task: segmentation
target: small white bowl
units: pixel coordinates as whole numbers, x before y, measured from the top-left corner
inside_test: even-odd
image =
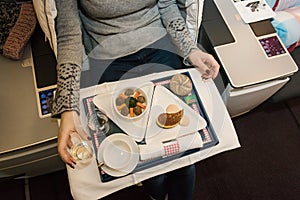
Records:
[[[147,95],[142,89],[134,87],[129,87],[131,88],[125,88],[115,93],[115,94],[113,97],[113,106],[118,115],[122,118],[132,120],[141,118],[145,113],[148,108],[148,97]],[[143,96],[145,101],[140,105],[145,106],[145,108],[143,108],[138,105],[135,105],[141,108],[141,114],[137,115],[136,116],[135,112],[133,116],[130,116],[130,108],[128,105],[128,98],[136,99],[131,101],[133,101],[137,100],[138,102],[137,98],[134,98],[137,92],[140,94],[136,96]],[[133,90],[133,94],[128,94],[125,92],[129,90]],[[127,108],[127,112],[126,110]]]
[[[106,146],[103,152],[103,158],[104,164],[113,169],[117,170],[121,170],[129,165],[133,155],[131,146],[125,141],[123,140],[115,140],[113,141],[109,141]]]

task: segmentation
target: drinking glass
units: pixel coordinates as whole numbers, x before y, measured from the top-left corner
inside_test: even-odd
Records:
[[[104,135],[108,133],[110,129],[109,120],[108,122],[108,117],[104,114],[100,112],[98,112],[96,113],[99,124],[99,130],[100,134]]]
[[[96,110],[95,113],[90,114],[88,117],[88,127],[92,130],[99,134],[100,136],[104,136],[105,135],[109,132],[110,128],[108,117],[105,114],[98,110]]]
[[[80,163],[89,163],[93,157],[93,150],[92,146],[89,141],[84,140],[78,133],[73,133],[71,136],[72,146],[70,150],[70,152],[74,159]]]

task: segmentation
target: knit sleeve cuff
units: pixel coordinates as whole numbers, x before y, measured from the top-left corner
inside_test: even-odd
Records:
[[[61,114],[65,111],[76,111],[79,115],[79,102],[80,80],[80,66],[73,64],[63,64],[59,66],[58,65],[57,76],[57,88],[54,100],[52,107],[52,117],[55,118],[60,118]]]

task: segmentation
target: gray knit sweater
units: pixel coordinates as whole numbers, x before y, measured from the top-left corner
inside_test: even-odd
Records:
[[[75,0],[56,0],[57,14],[56,23],[56,27],[58,47],[58,77],[56,97],[54,101],[52,113],[53,117],[59,117],[60,113],[70,109],[79,112],[79,83],[82,61],[82,43],[83,43],[87,54],[92,54],[98,58],[115,58],[127,55],[137,51],[158,40],[168,32],[182,57],[186,57],[190,54],[191,50],[197,48],[195,43],[187,30],[184,20],[179,11],[175,0]]]

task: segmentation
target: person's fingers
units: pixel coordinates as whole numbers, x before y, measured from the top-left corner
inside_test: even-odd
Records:
[[[211,54],[206,53],[199,50],[200,51],[196,51],[192,52],[189,58],[192,63],[201,74],[203,79],[207,79],[212,78],[212,79],[216,78],[217,75],[219,70],[219,65],[218,63]]]
[[[67,146],[68,148],[72,148],[73,144],[71,140],[67,140]]]
[[[216,61],[212,55],[208,55],[210,56],[210,62],[211,60],[210,67],[213,71],[213,77],[211,78],[215,79],[217,77],[220,67],[219,63]]]
[[[70,154],[66,149],[62,150],[59,150],[59,154],[63,161],[72,168],[75,168],[76,162],[76,161]]]
[[[72,157],[72,156],[69,151],[69,149],[71,149],[73,145],[72,140],[72,136],[73,134],[78,135],[82,138],[87,138],[87,135],[83,129],[81,125],[80,117],[78,115],[75,111],[67,111],[63,113],[62,112],[60,127],[58,137],[58,151],[59,155],[64,162],[69,166],[73,168],[75,167],[76,163],[76,159]]]
[[[217,70],[213,67],[210,66],[208,71],[207,69],[206,71],[202,76],[206,79],[210,78],[215,79],[218,73],[218,70]]]
[[[204,75],[203,73],[203,77],[208,78],[216,79],[215,78],[217,77],[219,70],[220,66],[217,61],[216,61],[212,55],[208,54],[207,53],[207,57],[205,61],[204,60],[204,64],[208,67],[209,70],[206,70]]]
[[[59,155],[65,163],[69,165],[70,167],[74,168],[75,164],[76,166],[76,161],[71,155],[68,150],[69,149],[71,149],[72,145],[73,145],[71,141],[70,135],[71,135],[72,130],[60,130],[58,137],[58,151]]]
[[[196,68],[202,75],[202,77],[206,79],[209,78],[210,78],[211,74],[211,70],[209,69],[207,65],[205,65],[205,63],[200,60],[201,61],[194,63],[196,64],[193,64]]]
[[[214,64],[210,66],[210,70],[212,71],[212,79],[215,79],[217,76],[219,72],[219,69],[220,67],[218,63]]]
[[[204,66],[203,68],[202,66],[202,70],[198,70],[201,72],[202,76],[202,78],[206,80],[206,79],[213,78],[214,74],[214,70],[213,69],[208,67],[208,65],[204,65]],[[203,69],[204,67],[204,73],[203,71],[202,73]]]
[[[72,157],[67,148],[71,148],[72,144],[70,140],[65,140],[67,141],[61,140],[58,143],[58,151],[59,155],[65,163],[69,165],[70,167],[74,168],[74,167],[76,164],[76,160]]]
[[[63,161],[70,166],[74,166],[76,163],[75,159],[71,156],[68,150],[69,149],[71,148],[73,144],[72,145],[71,137],[72,133],[76,132],[75,125],[74,116],[76,115],[72,114],[77,112],[69,111],[65,111],[67,112],[62,113],[61,121],[58,136],[58,152]]]

